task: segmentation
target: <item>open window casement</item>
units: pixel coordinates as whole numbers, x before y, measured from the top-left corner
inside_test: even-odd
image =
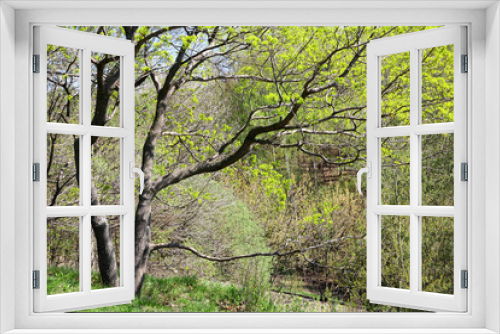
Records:
[[[34,28],[33,80],[34,84],[34,182],[34,234],[34,312],[81,310],[102,306],[129,303],[134,297],[134,154],[134,46],[130,41],[67,29],[43,26]],[[103,71],[103,77],[119,76],[108,89],[112,91],[108,110],[100,110],[99,100],[101,92],[96,90],[94,78],[96,71]],[[107,254],[103,269],[112,272],[113,284],[102,284],[98,272],[98,258]],[[54,287],[47,283],[56,275],[63,276],[64,286]],[[101,229],[99,236],[106,241],[98,243],[92,229]],[[97,67],[94,59],[108,59],[104,66]],[[115,253],[115,260],[110,260],[109,254]]]
[[[463,278],[467,273],[466,248],[467,182],[461,174],[465,171],[467,161],[466,128],[466,31],[464,27],[445,27],[370,41],[367,50],[367,168],[363,170],[367,172],[367,298],[373,303],[434,311],[466,311],[467,290]]]

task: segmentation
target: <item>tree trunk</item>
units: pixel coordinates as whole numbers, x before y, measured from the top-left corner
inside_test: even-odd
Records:
[[[149,191],[145,190],[142,196],[140,195],[135,218],[135,293],[138,297],[141,291],[149,260],[150,253],[151,233],[151,195]]]
[[[98,264],[102,281],[104,286],[115,287],[119,287],[119,282],[118,269],[116,261],[116,255],[112,238],[110,232],[109,224],[106,217],[98,216],[93,216],[91,219],[92,230],[96,239],[98,259]],[[96,186],[92,186],[91,193],[91,205],[100,205],[98,198]]]
[[[96,240],[98,259],[98,264],[103,285],[111,287],[119,287],[119,282],[118,271],[114,246],[110,233],[109,225],[107,219],[104,217],[93,216],[91,219],[91,224]],[[74,154],[76,170],[76,179],[79,185],[80,184],[79,169],[79,149],[80,141],[77,136],[74,141]],[[97,193],[97,188],[92,184],[91,195],[91,205],[100,205]]]
[[[104,286],[116,287],[119,286],[119,278],[114,246],[112,238],[110,234],[110,229],[107,220],[103,217],[93,216],[91,222],[93,231],[96,239],[99,269]]]

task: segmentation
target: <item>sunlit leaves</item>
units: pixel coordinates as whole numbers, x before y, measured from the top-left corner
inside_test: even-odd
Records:
[[[454,90],[454,49],[452,45],[437,47],[421,50],[422,74],[422,123],[451,122],[454,120],[454,110],[453,106]]]
[[[403,52],[381,57],[381,92],[382,96],[381,107],[381,112],[382,126],[395,126],[410,125],[410,110],[410,52]]]

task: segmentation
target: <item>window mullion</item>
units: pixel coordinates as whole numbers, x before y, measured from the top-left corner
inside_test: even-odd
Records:
[[[420,187],[419,183],[420,177],[420,152],[419,137],[414,130],[419,125],[419,89],[420,85],[419,64],[419,58],[418,49],[410,49],[410,124],[411,130],[410,137],[410,205],[411,209],[410,220],[410,289],[411,293],[415,293],[419,291],[420,287],[420,254],[419,247],[420,243],[419,222],[420,218],[414,211],[419,204]]]
[[[82,204],[87,214],[82,218],[81,239],[80,255],[81,261],[81,268],[80,273],[83,291],[90,294],[91,288],[91,214],[90,214],[91,200],[91,133],[90,129],[91,125],[91,50],[88,48],[83,49],[81,90],[82,98],[82,108],[81,117],[83,126],[86,128],[86,134],[82,136],[82,141],[81,172]]]
[[[86,130],[86,132],[82,137],[83,144],[82,147],[81,173],[82,195],[83,206],[88,210],[90,209],[91,201],[91,63],[90,50],[87,48],[83,50],[82,65],[81,95],[82,97],[82,123]]]

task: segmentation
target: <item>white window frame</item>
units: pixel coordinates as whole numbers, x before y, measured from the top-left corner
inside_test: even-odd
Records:
[[[460,275],[462,270],[467,270],[467,239],[466,235],[467,201],[467,182],[461,181],[461,163],[467,163],[467,133],[466,129],[467,101],[467,73],[461,73],[461,56],[467,54],[466,43],[466,28],[462,26],[450,26],[380,39],[370,42],[367,48],[367,162],[371,175],[367,182],[367,297],[369,302],[427,310],[455,311],[462,312],[467,310],[467,290],[461,287]],[[454,90],[454,122],[422,124],[421,99],[422,71],[420,66],[422,50],[446,45],[453,45]],[[422,291],[422,257],[427,254],[421,254],[422,234],[422,217],[452,217],[454,230],[453,243],[454,282],[453,294],[446,294]],[[454,133],[454,206],[428,206],[422,205],[421,179],[422,175],[422,152],[421,135]],[[410,102],[409,125],[401,126],[382,126],[381,117],[381,57],[403,52],[409,52]],[[409,223],[409,289],[381,286],[382,266],[381,260],[382,248],[382,218],[392,216],[408,217]],[[409,177],[410,181],[408,205],[385,205],[381,201],[382,180],[381,175],[381,139],[389,137],[407,137],[409,146],[410,170]]]
[[[500,218],[500,115],[500,13],[497,1],[437,1],[429,2],[407,1],[355,1],[239,2],[231,4],[214,1],[200,2],[141,2],[139,11],[135,2],[80,1],[76,3],[43,1],[3,1],[0,5],[0,254],[0,331],[16,333],[42,333],[45,327],[51,333],[78,333],[74,328],[89,329],[88,333],[113,333],[168,332],[205,332],[236,332],[251,328],[255,332],[388,333],[415,333],[415,327],[422,333],[500,333],[500,231],[498,222]],[[464,24],[469,27],[469,74],[468,124],[469,166],[468,213],[469,226],[468,261],[470,285],[468,291],[469,311],[465,313],[405,314],[56,314],[33,314],[30,253],[32,242],[32,183],[30,178],[32,150],[32,117],[30,60],[33,24],[87,25],[165,25],[170,17],[168,24],[287,25],[405,25]]]
[[[135,66],[134,45],[127,40],[48,26],[35,26],[34,31],[34,52],[39,55],[39,73],[33,74],[34,136],[34,162],[39,164],[39,182],[33,183],[34,217],[34,250],[33,269],[39,271],[39,289],[34,290],[34,312],[66,311],[80,310],[98,306],[105,306],[129,303],[134,299],[134,240],[135,190],[132,169],[135,165],[135,85],[134,72]],[[77,65],[80,70],[79,124],[70,124],[47,122],[46,108],[47,104],[47,45],[53,45],[71,48],[78,51]],[[71,217],[79,219],[79,292],[47,295],[47,217]],[[77,135],[80,137],[80,157],[79,206],[47,206],[47,175],[43,171],[47,171],[47,134]],[[120,219],[120,278],[120,286],[111,288],[91,290],[91,216],[105,216],[118,215]],[[93,51],[120,57],[120,102],[119,111],[120,125],[116,127],[91,125],[91,55]],[[91,206],[92,166],[91,136],[116,138],[120,141],[119,150],[120,204]]]

